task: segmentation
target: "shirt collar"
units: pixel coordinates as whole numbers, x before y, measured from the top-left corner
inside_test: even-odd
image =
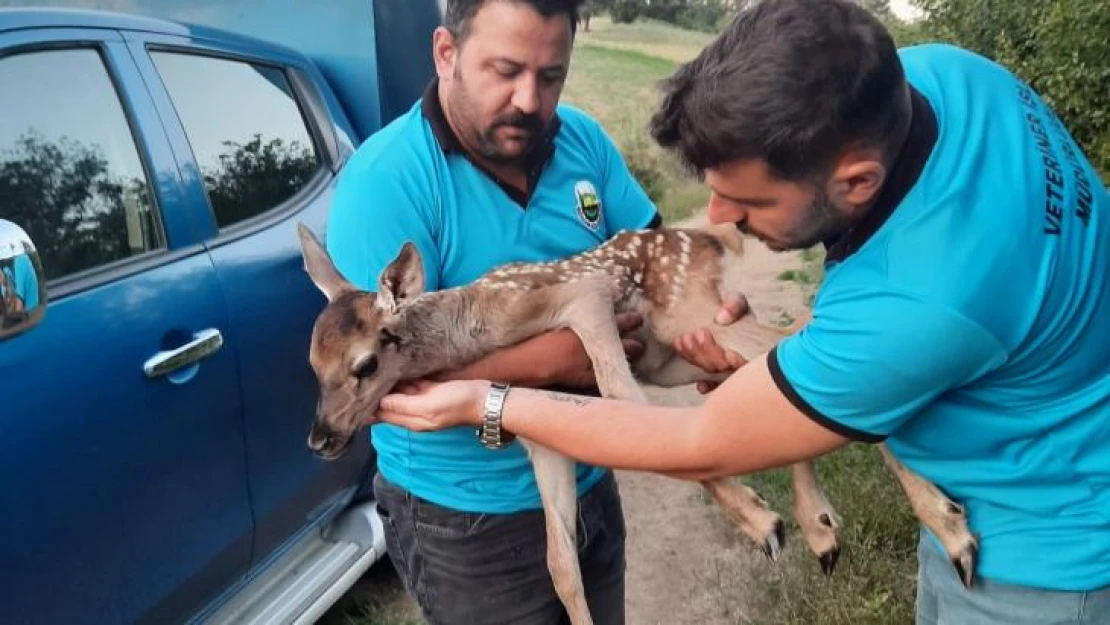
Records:
[[[525,162],[529,190],[523,194],[517,189],[500,180],[497,176],[472,158],[448,122],[439,97],[438,86],[438,77],[433,77],[423,92],[421,107],[423,115],[428,121],[433,133],[445,155],[454,154],[462,155],[501,186],[519,204],[526,206],[542,171],[555,152],[555,139],[563,124],[556,113],[534,150],[527,155]]]
[[[934,111],[924,96],[910,84],[911,110],[911,121],[907,136],[875,203],[861,221],[840,236],[825,242],[827,262],[843,261],[866,243],[890,217],[918,180],[938,139],[938,125]]]

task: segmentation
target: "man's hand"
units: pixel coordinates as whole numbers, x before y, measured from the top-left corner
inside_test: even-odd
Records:
[[[403,426],[414,431],[431,431],[466,425],[476,426],[481,424],[484,401],[490,387],[489,382],[478,380],[458,380],[442,383],[425,380],[412,380],[400,384],[388,395],[381,400],[378,413],[369,419],[367,424],[378,420]]]
[[[746,360],[734,350],[727,350],[719,346],[707,328],[700,328],[694,332],[679,336],[674,343],[674,347],[681,357],[710,373],[732,372],[746,364]],[[746,298],[741,294],[729,294],[723,298],[721,308],[713,321],[719,325],[728,325],[738,320],[750,311]],[[700,393],[707,393],[716,387],[719,383],[703,381],[697,383],[697,388]]]

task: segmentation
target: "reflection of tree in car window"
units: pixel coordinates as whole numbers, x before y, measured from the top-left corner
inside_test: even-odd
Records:
[[[55,279],[158,248],[160,241],[152,197],[139,153],[119,98],[98,52],[89,48],[20,53],[0,58],[0,130],[0,215],[21,227],[31,237],[40,254],[46,279]]]
[[[305,188],[322,166],[290,82],[282,69],[271,66],[177,52],[156,52],[151,55],[172,99],[203,177],[210,202],[218,224],[222,228],[259,215],[281,205]]]

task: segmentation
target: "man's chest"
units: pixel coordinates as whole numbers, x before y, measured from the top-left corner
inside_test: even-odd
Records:
[[[501,187],[486,174],[468,166],[456,166],[442,208],[444,212],[440,244],[443,287],[457,286],[472,281],[495,266],[510,262],[551,260],[565,257],[597,246],[612,235],[606,227],[600,174],[587,167],[549,166],[543,170],[526,200]]]

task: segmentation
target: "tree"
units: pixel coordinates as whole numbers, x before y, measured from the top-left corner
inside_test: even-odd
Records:
[[[889,24],[897,19],[890,7],[890,0],[855,0],[855,2],[870,12],[886,24]]]
[[[1105,0],[1043,0],[1036,2],[1025,0],[916,0],[926,17],[922,25],[926,36],[930,39],[954,43],[1000,62],[1031,85],[1057,113],[1104,178],[1110,173],[1110,7]]]

